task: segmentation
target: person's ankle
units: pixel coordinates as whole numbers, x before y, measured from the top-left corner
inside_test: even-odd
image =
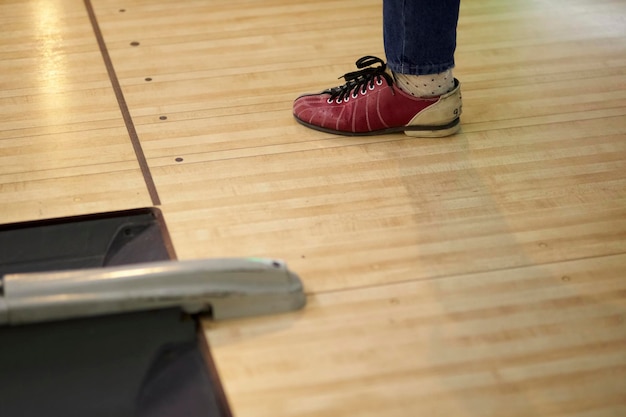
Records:
[[[405,92],[417,97],[436,97],[447,93],[453,90],[455,86],[454,77],[452,73],[452,68],[439,74],[416,75],[397,73],[393,72],[393,76],[398,87]]]

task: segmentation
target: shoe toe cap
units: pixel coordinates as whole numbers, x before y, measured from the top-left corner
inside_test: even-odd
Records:
[[[339,106],[334,106],[328,103],[330,97],[328,94],[307,95],[301,96],[294,101],[293,110],[294,116],[304,122],[324,127],[332,120],[336,119],[337,113],[340,112]]]

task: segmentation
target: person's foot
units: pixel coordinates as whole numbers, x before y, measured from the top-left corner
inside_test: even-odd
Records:
[[[367,55],[355,63],[360,70],[343,75],[346,82],[343,86],[331,88],[320,93],[303,95],[294,100],[293,113],[297,121],[305,126],[324,132],[351,136],[376,135],[398,132],[403,132],[407,135],[415,137],[442,137],[452,135],[460,129],[460,119],[462,105],[459,81],[454,79],[454,90],[440,96],[427,98],[415,97],[394,86],[394,79],[386,70],[386,64],[379,58]]]

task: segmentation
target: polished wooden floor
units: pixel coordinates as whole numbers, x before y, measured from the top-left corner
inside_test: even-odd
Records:
[[[300,93],[328,88],[364,54],[382,55],[381,0],[90,0],[0,0],[0,223],[5,223],[158,205],[163,212],[179,257],[265,256],[283,258],[303,279],[310,300],[304,312],[221,323],[205,322],[205,329],[232,409],[236,417],[341,416],[626,416],[626,25],[624,0],[462,0],[455,76],[462,81],[464,108],[462,133],[446,139],[416,140],[400,134],[366,138],[338,137],[306,129],[293,121],[290,103]]]

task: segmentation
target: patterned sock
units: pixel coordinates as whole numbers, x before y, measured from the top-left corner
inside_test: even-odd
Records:
[[[442,95],[454,89],[454,78],[452,72],[452,68],[439,74],[419,75],[413,75],[397,73],[393,73],[395,79],[398,86],[404,91],[416,97],[433,97]]]

